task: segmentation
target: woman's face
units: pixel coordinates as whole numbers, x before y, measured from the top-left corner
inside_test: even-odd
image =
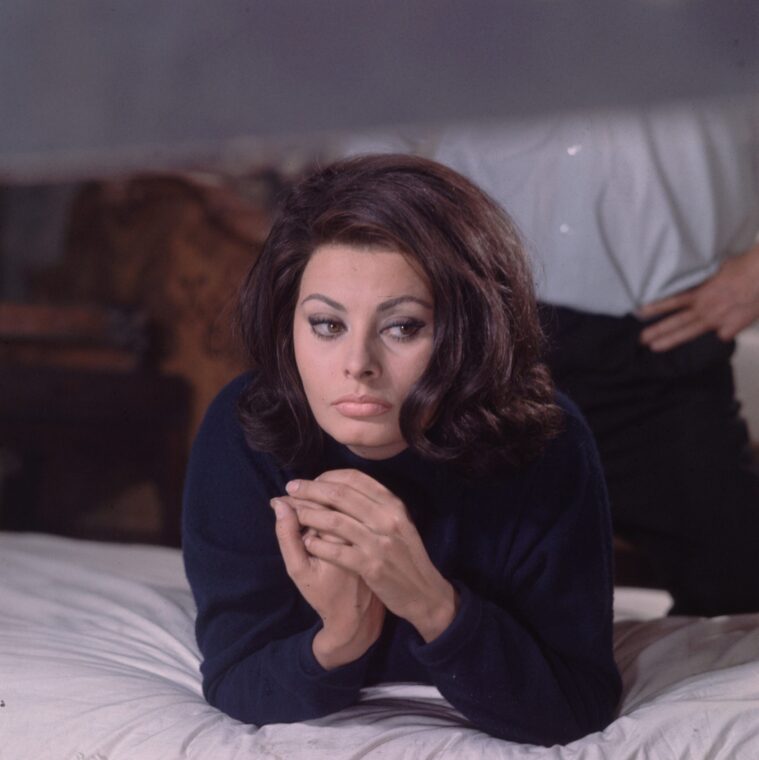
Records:
[[[332,437],[358,455],[368,459],[385,459],[407,448],[399,427],[399,410],[410,389],[427,367],[433,348],[433,299],[427,280],[398,252],[339,244],[326,244],[316,249],[303,272],[294,317],[293,336],[296,362],[309,405],[319,426]]]

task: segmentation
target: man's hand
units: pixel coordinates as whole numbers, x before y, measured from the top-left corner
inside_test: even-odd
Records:
[[[640,317],[649,318],[665,314],[670,314],[641,332],[640,341],[654,352],[667,351],[710,331],[715,331],[720,339],[727,341],[732,340],[739,332],[759,319],[759,244],[744,254],[727,259],[715,275],[697,287],[646,305],[637,312]]]
[[[454,588],[439,572],[430,559],[419,535],[402,502],[379,482],[356,470],[337,470],[324,473],[315,480],[300,480],[287,484],[288,494],[322,506],[322,508],[302,507],[297,511],[300,524],[317,531],[305,537],[306,550],[314,557],[342,568],[347,572],[358,574],[388,610],[410,622],[426,642],[433,640],[448,627],[456,614],[458,599]],[[325,535],[338,537],[341,541],[326,540]]]

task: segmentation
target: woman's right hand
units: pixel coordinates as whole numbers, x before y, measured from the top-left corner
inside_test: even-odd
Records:
[[[386,611],[384,606],[359,575],[308,554],[303,543],[302,527],[297,517],[297,509],[301,500],[288,496],[274,498],[271,503],[276,515],[276,535],[288,574],[295,584],[303,597],[322,619],[324,625],[313,640],[313,653],[319,665],[328,670],[353,661],[362,656],[380,635]]]

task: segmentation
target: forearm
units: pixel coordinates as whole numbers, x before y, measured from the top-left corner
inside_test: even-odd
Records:
[[[612,718],[618,696],[618,683],[613,662],[604,660],[605,647],[602,641],[586,661],[562,655],[539,641],[533,633],[506,611],[465,591],[462,595],[462,608],[450,627],[435,641],[415,648],[415,655],[427,669],[434,683],[445,697],[477,727],[495,736],[514,741],[538,744],[566,743],[606,726]]]
[[[208,702],[237,720],[258,725],[282,722],[287,723],[313,719],[341,710],[356,702],[365,677],[367,662],[366,656],[333,670],[325,670],[313,656],[311,649],[316,627],[301,633],[276,641],[241,659],[222,672],[216,672],[214,659],[203,662],[204,692]]]

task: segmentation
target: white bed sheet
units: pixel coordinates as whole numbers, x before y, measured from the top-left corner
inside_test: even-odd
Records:
[[[364,690],[359,704],[327,718],[297,724],[254,727],[230,719],[205,703],[200,690],[199,657],[193,634],[194,607],[178,551],[164,548],[91,543],[41,535],[0,533],[0,759],[11,760],[140,760],[270,758],[284,760],[373,760],[554,758],[558,760],[668,760],[677,758],[747,760],[759,759],[759,614],[705,619],[657,617],[669,606],[666,594],[625,588],[617,591],[615,637],[617,656],[625,686],[619,718],[605,730],[563,747],[544,748],[518,745],[495,739],[470,727],[432,686],[392,683]]]

